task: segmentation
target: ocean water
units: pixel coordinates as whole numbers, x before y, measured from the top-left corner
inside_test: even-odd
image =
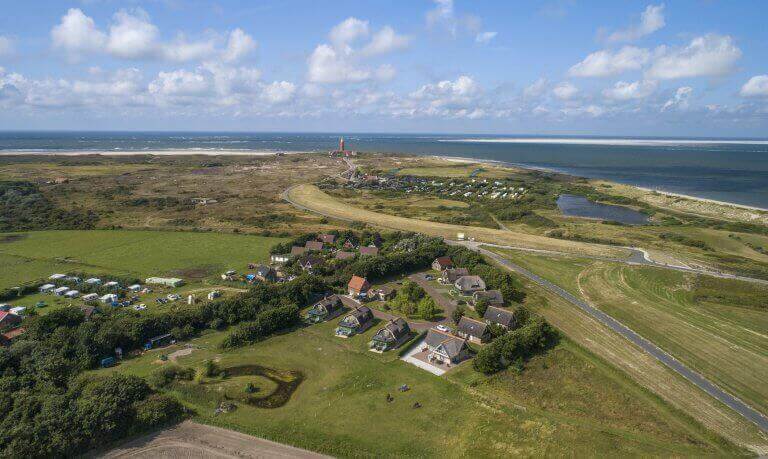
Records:
[[[759,207],[768,209],[768,140],[764,139],[703,139],[575,137],[475,136],[457,135],[346,134],[346,148],[361,151],[437,155],[494,160],[527,167],[556,171],[591,178],[599,178],[642,187]],[[89,151],[128,151],[135,152],[163,150],[228,151],[325,151],[336,148],[340,133],[264,133],[108,132],[0,132],[0,155],[13,151],[27,153]]]

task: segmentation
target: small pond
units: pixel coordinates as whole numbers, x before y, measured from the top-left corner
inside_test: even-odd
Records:
[[[598,219],[609,221],[614,221],[630,225],[640,225],[649,223],[648,216],[640,212],[623,206],[611,205],[593,202],[582,196],[563,194],[558,197],[557,204],[563,215]]]

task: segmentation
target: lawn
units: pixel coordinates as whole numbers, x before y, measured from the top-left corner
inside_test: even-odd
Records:
[[[306,377],[286,405],[269,410],[239,403],[235,411],[215,416],[213,412],[225,391],[236,391],[242,381],[223,382],[220,391],[208,381],[203,392],[189,382],[175,384],[170,391],[197,412],[197,420],[337,456],[471,456],[480,457],[519,455],[668,455],[739,454],[739,450],[710,435],[638,388],[617,372],[611,372],[587,359],[572,344],[558,349],[545,360],[550,373],[537,370],[543,363],[532,363],[532,371],[513,376],[503,374],[484,384],[466,363],[457,367],[455,378],[439,378],[399,360],[394,352],[380,355],[367,351],[367,342],[375,329],[347,340],[331,336],[336,320],[267,339],[262,343],[223,353],[217,346],[225,333],[213,332],[191,342],[200,348],[176,361],[180,365],[197,367],[206,359],[216,358],[221,367],[259,365],[275,369],[299,371]],[[164,363],[157,357],[173,348],[152,351],[109,370],[146,376]],[[539,386],[544,393],[556,393],[568,407],[546,406],[541,400],[514,393],[492,381],[509,377],[518,378],[512,385],[527,384],[531,393]],[[406,383],[412,390],[402,393],[396,389]],[[578,386],[570,384],[574,374],[578,374]],[[388,393],[395,398],[390,404],[385,400]],[[551,372],[563,375],[553,379]],[[422,408],[411,407],[418,401]]]
[[[248,263],[268,260],[270,247],[285,239],[232,234],[191,232],[96,230],[98,231],[47,231],[20,233],[21,238],[8,238],[7,234],[0,237],[0,256],[1,265],[0,274],[0,289],[48,276],[53,272],[82,271],[97,274],[129,274],[141,278],[166,275],[180,277],[190,280],[213,277],[227,269],[245,270]]]

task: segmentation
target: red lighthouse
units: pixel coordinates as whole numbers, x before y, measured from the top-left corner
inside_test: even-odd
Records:
[[[339,144],[339,151],[344,152],[345,150],[344,145],[344,141],[343,137],[340,137]]]

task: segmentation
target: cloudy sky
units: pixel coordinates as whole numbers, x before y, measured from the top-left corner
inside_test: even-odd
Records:
[[[664,3],[624,1],[545,0],[527,2],[448,0],[359,1],[286,0],[264,1],[150,0],[144,1],[90,0],[74,1],[6,1],[0,20],[0,129],[186,130],[426,132],[537,134],[768,136],[768,33],[764,1],[675,0]]]

